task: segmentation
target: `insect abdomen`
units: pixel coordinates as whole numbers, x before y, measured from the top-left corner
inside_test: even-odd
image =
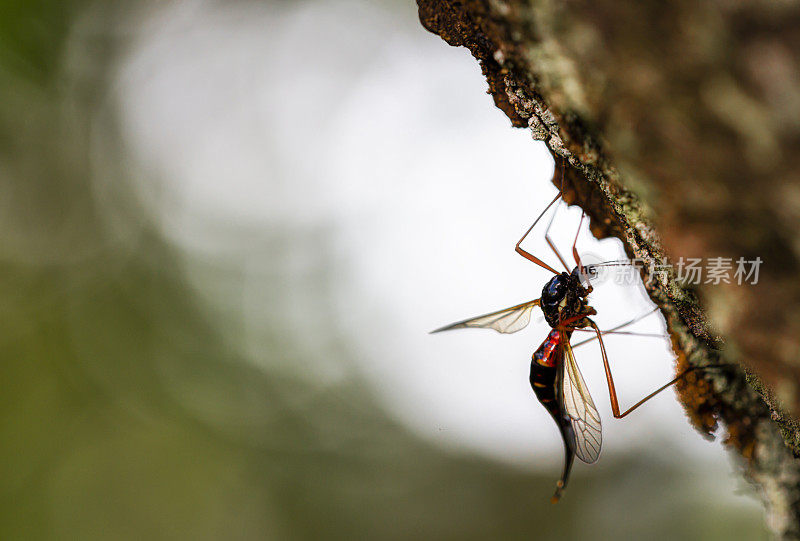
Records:
[[[569,340],[569,333],[560,332],[554,329],[533,355],[531,364],[530,381],[533,390],[541,404],[548,410],[558,427],[564,443],[564,465],[561,479],[557,485],[556,491],[551,501],[557,502],[567,482],[574,458],[574,435],[561,406],[558,395],[560,384],[560,378],[564,377],[563,370],[563,358],[564,354],[561,344],[562,337]]]
[[[559,407],[557,399],[557,388],[556,381],[558,373],[557,366],[557,353],[560,343],[560,332],[553,330],[533,355],[530,374],[530,383],[537,398],[551,414],[555,418],[559,417]]]

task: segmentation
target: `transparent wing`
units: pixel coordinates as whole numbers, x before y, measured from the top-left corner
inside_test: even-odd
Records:
[[[561,342],[565,351],[563,375],[561,383],[562,387],[563,408],[572,426],[575,437],[575,453],[583,462],[592,463],[598,459],[601,448],[602,438],[601,419],[577,365],[572,349],[567,338],[563,336]]]
[[[539,305],[539,299],[524,303],[502,310],[454,323],[432,331],[432,333],[461,328],[490,328],[502,333],[514,333],[524,328],[529,324],[532,309]]]

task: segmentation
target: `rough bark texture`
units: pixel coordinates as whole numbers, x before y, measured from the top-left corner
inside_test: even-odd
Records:
[[[516,127],[529,127],[535,139],[544,140],[561,164],[567,162],[565,199],[581,206],[591,217],[595,236],[619,236],[631,256],[652,264],[692,257],[763,259],[758,284],[680,285],[674,273],[643,273],[650,295],[667,320],[680,367],[729,363],[731,368],[704,371],[687,379],[678,392],[695,427],[710,437],[722,423],[727,431],[726,442],[741,455],[747,477],[761,487],[771,527],[782,538],[800,538],[800,431],[792,416],[800,413],[800,283],[797,279],[800,256],[800,41],[800,6],[787,2],[624,2],[612,1],[559,3],[545,0],[418,0],[422,25],[454,46],[466,46],[480,63],[495,102]]]

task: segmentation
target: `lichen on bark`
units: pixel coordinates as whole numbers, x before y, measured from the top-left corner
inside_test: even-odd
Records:
[[[796,281],[800,259],[800,83],[800,6],[749,1],[739,3],[581,2],[559,3],[548,0],[417,0],[422,25],[454,46],[465,46],[479,62],[494,101],[515,127],[530,128],[533,138],[544,141],[565,172],[564,198],[588,212],[594,235],[621,238],[629,255],[647,263],[642,270],[648,293],[666,318],[679,368],[724,364],[727,368],[694,372],[679,385],[678,394],[692,423],[709,438],[724,424],[727,444],[740,455],[745,475],[760,487],[772,529],[783,538],[800,537],[800,431],[792,415],[800,414],[800,282]],[[650,275],[648,265],[685,257],[762,259],[759,283],[687,286],[679,282],[673,270]]]

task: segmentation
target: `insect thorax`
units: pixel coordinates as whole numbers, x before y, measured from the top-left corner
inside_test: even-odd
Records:
[[[581,281],[577,269],[569,274],[565,272],[555,276],[543,287],[540,304],[547,323],[552,327],[556,327],[562,321],[584,314],[589,315],[591,310],[587,305],[586,298],[590,292],[581,285]],[[582,326],[578,320],[574,326]]]

